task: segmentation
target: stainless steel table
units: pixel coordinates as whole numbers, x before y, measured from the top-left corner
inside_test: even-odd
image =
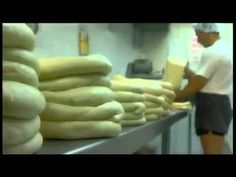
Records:
[[[151,121],[141,126],[137,126],[123,127],[122,132],[119,136],[111,138],[90,139],[78,140],[45,140],[42,149],[36,154],[131,154],[146,144],[158,135],[164,132],[167,132],[174,123],[184,118],[187,118],[188,112],[186,111],[174,111],[167,116],[155,121]],[[168,153],[169,146],[168,141],[169,134],[167,133],[166,137],[162,140],[167,142],[166,143],[163,148],[165,152],[162,153]]]

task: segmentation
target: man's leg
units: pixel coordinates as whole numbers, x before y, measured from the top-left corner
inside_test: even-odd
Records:
[[[223,154],[224,146],[224,136],[212,134],[213,133],[207,133],[209,134],[202,135],[201,138],[201,142],[204,152],[204,154]]]

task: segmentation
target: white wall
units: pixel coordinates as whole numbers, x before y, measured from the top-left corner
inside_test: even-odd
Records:
[[[110,74],[111,76],[115,74],[125,74],[126,70],[127,63],[132,61],[134,60],[133,37],[133,29],[131,25],[131,24],[118,23],[116,24],[88,24],[84,27],[88,29],[89,36],[90,34],[90,52],[93,53],[99,53],[104,55],[110,59],[113,65],[112,73]]]
[[[233,24],[231,23],[223,23],[219,24],[220,26],[221,38],[228,46],[232,52],[233,54]],[[227,141],[230,147],[231,152],[233,152],[233,122],[232,120],[230,127],[229,126],[229,131],[226,137],[226,141]],[[231,101],[231,105],[233,108],[233,84],[232,86],[232,90],[230,94],[229,94]],[[232,59],[232,64],[233,62],[233,57]]]
[[[36,36],[36,47],[35,52],[39,57],[62,56],[75,56],[79,55],[78,38],[78,33],[81,26],[88,32],[89,38],[89,42],[90,54],[101,54],[105,56],[112,62],[113,66],[112,71],[109,76],[116,74],[125,74],[127,62],[133,61],[134,57],[134,52],[132,40],[133,34],[132,36],[133,30],[131,24],[118,24],[96,23],[81,23],[77,24],[63,23],[57,23],[52,24],[48,23],[39,24],[39,31]]]
[[[138,46],[140,46],[136,51],[136,58],[147,58],[153,61],[153,67],[154,71],[159,71],[163,69],[165,65],[166,59],[168,57],[169,53],[168,36],[169,32],[167,31],[154,31],[150,32],[142,32],[139,37],[141,38],[140,45]]]
[[[220,27],[221,39],[227,44],[231,51],[233,51],[233,24],[231,23],[220,23],[219,26]]]
[[[40,57],[62,56],[74,56],[78,55],[77,42],[78,36],[77,38],[78,25],[76,24],[56,24],[58,23],[51,24],[41,23],[43,24],[39,24],[39,30],[37,34],[36,35],[36,44],[35,53]]]

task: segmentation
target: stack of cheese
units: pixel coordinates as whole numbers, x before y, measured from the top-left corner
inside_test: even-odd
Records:
[[[173,88],[177,90],[181,88],[181,84],[183,79],[184,71],[186,65],[186,61],[184,61],[180,59],[169,58],[166,63],[164,75],[162,81],[168,82],[172,84]],[[191,102],[187,101],[188,102],[173,102],[171,106],[171,109],[174,110],[188,110],[192,108]]]
[[[46,58],[39,60],[40,70],[40,89],[47,101],[45,110],[43,112],[40,116],[42,121],[41,130],[44,138],[49,139],[78,139],[87,138],[110,137],[117,136],[121,131],[121,126],[120,121],[124,113],[122,105],[114,100],[114,96],[112,90],[110,90],[110,81],[107,77],[107,74],[112,70],[112,65],[108,59],[101,55],[92,55],[84,57],[56,57]]]
[[[133,79],[122,77],[124,76],[117,75],[113,77],[113,80],[120,81],[127,84],[138,87],[139,88],[144,92],[145,102],[145,108],[146,106],[145,112],[145,116],[147,120],[156,120],[167,112],[165,110],[169,109],[172,103],[173,99],[175,95],[174,94],[173,88],[171,84],[167,82],[150,80],[133,78]]]
[[[185,66],[186,66],[186,62],[179,59],[170,59],[170,57],[167,61],[165,68],[165,70],[162,81],[170,82],[172,85],[174,89],[180,89],[183,78]]]
[[[38,115],[42,112],[45,107],[45,98],[38,89],[39,82],[38,77],[39,67],[35,56],[32,51],[33,51],[35,43],[35,36],[29,27],[25,24],[3,24],[3,153],[8,154],[28,154],[36,152],[42,145],[43,141],[41,134],[39,133],[40,125],[40,119]]]
[[[115,100],[121,103],[125,111],[125,113],[123,119],[121,120],[121,124],[126,126],[133,125],[142,125],[146,123],[145,112],[145,105],[144,103],[145,99],[143,93],[143,91],[138,87],[133,86],[125,83],[121,81],[112,80],[111,83],[111,88],[113,91]]]

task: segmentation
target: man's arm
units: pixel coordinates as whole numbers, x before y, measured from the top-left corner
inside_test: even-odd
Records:
[[[195,73],[189,68],[189,64],[187,64],[184,71],[185,73],[185,75],[189,81],[191,79],[195,76]]]
[[[183,90],[179,91],[175,91],[175,95],[176,94],[175,100],[184,99],[190,97],[194,95],[200,90],[204,87],[208,80],[204,77],[199,75],[194,75],[189,81],[188,83]]]

